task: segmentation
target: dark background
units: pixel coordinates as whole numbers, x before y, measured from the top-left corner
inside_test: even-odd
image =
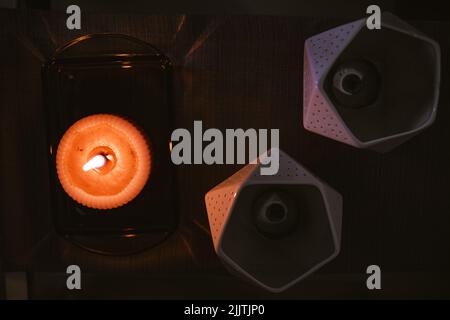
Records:
[[[197,14],[239,14],[305,16],[359,18],[368,6],[372,4],[378,4],[383,10],[393,12],[406,18],[415,18],[431,20],[449,20],[450,16],[447,12],[448,5],[446,0],[433,0],[426,3],[422,1],[400,0],[380,0],[376,1],[364,0],[351,0],[341,1],[319,0],[312,1],[304,0],[280,0],[276,1],[270,0],[237,0],[219,1],[197,0],[186,1],[176,0],[157,1],[137,0],[128,1],[108,0],[80,0],[75,2],[85,10],[97,13],[129,13],[152,14],[178,14],[182,13]],[[1,0],[6,5],[13,7],[65,11],[68,5],[75,3],[69,0]]]
[[[368,1],[347,1],[344,5],[329,1],[288,1],[266,2],[234,1],[213,5],[199,0],[191,7],[171,0],[162,2],[131,1],[105,5],[105,1],[78,1],[83,13],[82,31],[68,31],[65,26],[64,1],[16,1],[19,10],[0,10],[0,267],[2,272],[27,271],[30,298],[391,298],[450,298],[450,234],[450,209],[448,190],[450,154],[447,150],[450,133],[448,58],[450,47],[448,13],[440,6],[418,6],[405,1],[378,1],[381,7],[399,15],[440,43],[442,54],[442,75],[440,104],[436,123],[430,128],[386,155],[353,148],[305,131],[301,124],[303,42],[308,37],[350,20],[364,16]],[[241,166],[178,166],[177,171],[181,222],[179,230],[163,244],[154,249],[137,255],[122,257],[105,257],[89,253],[67,242],[55,234],[49,212],[49,187],[40,66],[59,46],[81,35],[95,32],[116,32],[129,34],[156,45],[170,57],[176,66],[174,85],[175,126],[191,129],[194,120],[202,119],[204,128],[280,128],[280,147],[342,193],[344,200],[342,251],[337,258],[310,277],[282,294],[269,294],[228,275],[214,254],[203,198],[207,191],[237,170]],[[79,264],[83,271],[83,290],[78,293],[65,290],[65,268],[70,264]],[[366,266],[380,264],[383,274],[381,291],[371,292],[365,288]],[[255,15],[216,15],[223,12],[259,14]]]

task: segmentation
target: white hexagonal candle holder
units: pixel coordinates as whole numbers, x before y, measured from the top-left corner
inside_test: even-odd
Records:
[[[368,148],[383,152],[392,149],[432,124],[435,119],[438,101],[440,80],[440,49],[437,43],[390,13],[383,13],[380,30],[369,30],[366,26],[366,18],[334,28],[305,40],[304,55],[303,125],[305,129],[332,139],[360,148]]]
[[[331,260],[339,253],[340,247],[342,212],[342,198],[337,192],[280,150],[278,174],[272,175],[260,175],[260,164],[249,164],[208,192],[205,198],[212,238],[217,255],[230,271],[272,292],[281,292],[301,280]]]

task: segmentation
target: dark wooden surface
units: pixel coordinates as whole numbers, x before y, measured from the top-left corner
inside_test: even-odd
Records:
[[[303,42],[309,36],[345,22],[291,17],[245,16],[211,16],[83,15],[82,31],[68,31],[65,26],[65,15],[32,11],[28,12],[0,10],[0,254],[0,262],[4,271],[52,272],[63,273],[68,264],[78,264],[88,273],[120,273],[125,279],[133,273],[145,273],[145,277],[129,281],[144,286],[135,293],[143,297],[158,297],[158,288],[165,284],[174,290],[174,296],[213,297],[274,297],[227,275],[214,254],[203,198],[206,192],[241,166],[177,166],[181,222],[179,230],[165,243],[150,251],[127,257],[104,257],[86,252],[68,243],[53,232],[49,209],[49,193],[47,155],[40,77],[40,65],[58,46],[85,33],[108,32],[126,33],[156,45],[170,56],[176,65],[175,94],[175,126],[191,129],[194,120],[202,120],[204,128],[280,128],[281,148],[341,192],[344,199],[344,211],[342,249],[340,255],[310,278],[277,297],[301,298],[308,297],[365,297],[364,275],[367,265],[378,264],[388,276],[386,297],[400,297],[407,291],[409,296],[450,297],[450,281],[446,273],[450,268],[450,206],[448,194],[450,154],[447,150],[450,131],[448,54],[450,50],[449,23],[415,21],[411,23],[440,43],[442,52],[442,78],[440,104],[437,120],[432,127],[390,153],[380,154],[352,148],[305,131],[301,124]],[[102,288],[103,280],[98,280],[99,287],[92,285],[90,296],[117,296]],[[52,295],[41,285],[32,290],[35,297]],[[171,296],[168,288],[162,296]],[[154,291],[147,291],[153,283]]]

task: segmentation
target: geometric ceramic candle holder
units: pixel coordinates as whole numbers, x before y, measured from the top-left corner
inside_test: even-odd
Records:
[[[305,40],[304,55],[303,125],[305,129],[332,139],[360,148],[368,148],[383,152],[387,151],[402,143],[432,124],[435,119],[438,101],[440,80],[440,48],[436,42],[391,14],[383,13],[381,20],[381,30],[369,30],[366,26],[366,18],[329,30]]]
[[[49,147],[49,163],[51,178],[52,214],[57,232],[74,243],[92,251],[108,254],[128,254],[154,246],[168,237],[176,228],[178,221],[176,201],[177,194],[173,164],[170,159],[169,143],[172,130],[171,100],[172,70],[170,60],[153,46],[138,39],[119,34],[97,34],[80,37],[60,48],[44,67],[45,93]],[[103,168],[93,168],[91,161],[103,160]]]
[[[215,250],[219,258],[231,272],[250,281],[255,284],[272,292],[281,292],[315,271],[338,255],[340,248],[342,213],[342,198],[337,192],[280,150],[280,165],[278,173],[274,175],[260,175],[260,164],[249,164],[205,194],[206,207]]]

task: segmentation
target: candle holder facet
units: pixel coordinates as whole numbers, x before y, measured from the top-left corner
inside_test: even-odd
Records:
[[[50,148],[49,161],[51,174],[53,218],[57,232],[79,245],[92,251],[109,254],[127,254],[151,247],[161,242],[176,229],[178,221],[176,202],[172,200],[177,196],[174,167],[170,160],[169,140],[172,129],[171,95],[172,77],[172,68],[170,60],[156,48],[145,42],[128,36],[116,34],[94,34],[78,38],[57,50],[53,58],[44,65],[45,94],[48,134]],[[112,119],[120,119],[138,129],[147,142],[151,152],[151,172],[142,187],[141,191],[123,205],[103,208],[81,204],[71,198],[64,190],[58,179],[56,165],[57,148],[66,131],[74,124],[88,116],[99,115],[111,115]],[[107,174],[117,163],[116,154],[107,150],[108,145],[99,144],[98,149],[92,151],[91,157],[99,154],[104,156],[105,166],[97,170],[99,174]]]

